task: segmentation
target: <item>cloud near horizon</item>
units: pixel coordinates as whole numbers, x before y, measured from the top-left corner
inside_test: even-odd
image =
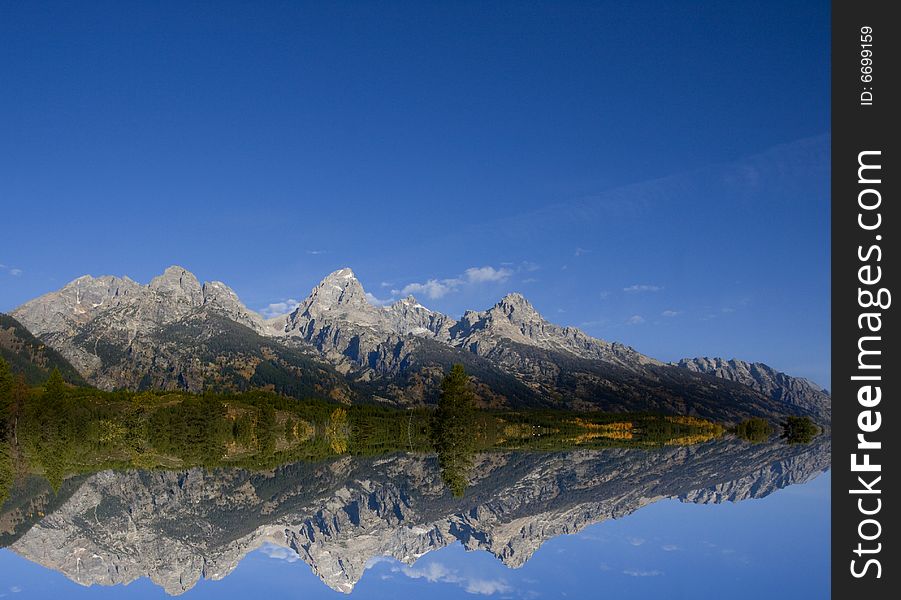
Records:
[[[291,298],[290,298],[268,304],[267,306],[259,310],[259,312],[263,317],[268,319],[290,313],[298,307],[301,301]]]
[[[421,282],[410,283],[398,290],[392,290],[392,294],[396,296],[416,295],[420,294],[432,299],[439,299],[450,293],[457,291],[463,287],[485,283],[498,283],[506,281],[514,274],[512,269],[505,267],[496,268],[491,266],[472,267],[465,270],[463,274],[457,277],[441,279],[434,278]]]
[[[384,306],[388,306],[397,300],[393,297],[382,299],[378,298],[373,294],[369,292],[365,292],[366,299],[371,305],[380,307]]]
[[[424,579],[431,583],[448,583],[458,585],[470,594],[485,595],[492,595],[498,593],[507,593],[512,591],[512,587],[505,581],[500,579],[487,579],[466,575],[462,575],[438,562],[432,562],[421,567],[409,566],[393,567],[392,572],[401,573],[412,579]]]

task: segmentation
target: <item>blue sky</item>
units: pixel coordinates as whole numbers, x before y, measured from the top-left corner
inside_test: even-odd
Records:
[[[127,275],[144,282],[176,262],[205,280],[224,279],[255,310],[303,297],[328,271],[351,265],[369,292],[383,301],[412,290],[425,305],[453,314],[488,307],[507,291],[522,291],[547,317],[667,360],[696,355],[738,356],[829,384],[829,3],[514,2],[269,2],[107,2],[79,3],[29,2],[0,5],[0,201],[5,219],[0,249],[0,309],[4,311],[85,273]]]
[[[665,598],[696,599],[700,590],[714,589],[732,600],[768,598],[828,599],[830,572],[830,473],[826,473],[805,484],[791,486],[762,499],[712,505],[684,504],[674,500],[664,500],[645,507],[623,518],[592,525],[575,535],[562,536],[546,541],[524,566],[511,570],[485,551],[465,552],[459,543],[427,554],[410,567],[389,559],[372,562],[350,597],[327,588],[313,573],[309,566],[287,551],[271,547],[249,554],[230,575],[219,581],[203,581],[181,597],[190,600],[206,598],[291,597],[334,599],[453,598],[587,598],[603,589],[605,597],[623,599]],[[165,593],[144,578],[127,586],[83,588],[59,574],[29,562],[7,550],[0,550],[0,598],[97,598],[164,599]]]

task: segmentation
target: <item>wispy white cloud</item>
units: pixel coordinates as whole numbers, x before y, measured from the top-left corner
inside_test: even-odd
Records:
[[[579,325],[580,328],[589,328],[600,327],[608,324],[608,319],[604,318],[592,320],[581,322]]]
[[[432,562],[421,567],[411,566],[394,567],[391,571],[401,573],[412,579],[423,579],[431,583],[440,582],[454,584],[464,589],[467,593],[479,595],[493,595],[499,593],[507,593],[512,591],[512,587],[505,581],[501,579],[488,579],[462,574],[437,562]]]
[[[307,250],[306,253],[310,255],[319,255],[326,254],[328,250]]]
[[[661,291],[664,288],[661,286],[646,284],[635,284],[630,286],[623,288],[623,291],[627,293],[657,292]]]
[[[664,574],[662,571],[656,570],[646,570],[628,569],[623,571],[623,574],[633,577],[653,577],[660,576]]]
[[[592,252],[591,251],[580,247],[575,249],[574,254],[575,257],[579,257]]]
[[[24,272],[22,269],[10,266],[0,263],[0,271],[3,271],[12,276],[20,276]]]
[[[639,325],[645,323],[645,319],[641,315],[633,315],[626,320],[626,325]]]
[[[462,283],[461,279],[454,278],[442,280],[430,279],[421,283],[412,283],[408,284],[399,290],[391,290],[396,295],[404,295],[415,294],[424,295],[431,299],[438,299],[458,289]]]
[[[663,551],[670,552],[677,551],[682,550],[680,549],[682,548],[677,545],[673,544],[666,544],[660,547]]]
[[[299,558],[298,554],[289,548],[267,543],[260,548],[261,552],[270,558],[291,563],[296,562]]]
[[[271,318],[289,313],[296,309],[300,303],[297,299],[289,298],[268,304],[267,306],[259,310],[259,313],[265,318]]]
[[[431,299],[437,299],[456,291],[465,286],[476,285],[486,283],[497,283],[507,281],[513,274],[513,270],[506,267],[497,268],[489,266],[472,267],[465,270],[463,274],[457,277],[439,279],[435,278],[429,279],[424,282],[416,282],[410,283],[398,290],[392,290],[392,294],[396,296],[401,295],[405,296],[410,294],[423,295]]]
[[[473,267],[466,270],[465,273],[466,280],[471,283],[494,282],[499,282],[504,281],[512,275],[512,271],[510,269],[503,267],[496,269],[490,266]]]
[[[395,298],[391,297],[392,298],[381,299],[369,292],[365,292],[365,296],[367,300],[371,305],[376,306],[385,306],[389,305],[395,301]]]
[[[668,310],[664,310],[661,314],[662,316],[670,318],[677,316],[683,311],[681,311],[669,309]]]

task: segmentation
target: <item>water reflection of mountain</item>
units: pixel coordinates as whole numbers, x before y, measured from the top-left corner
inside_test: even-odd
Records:
[[[459,541],[467,548],[489,551],[510,567],[522,566],[544,541],[606,519],[621,517],[664,497],[702,503],[760,498],[784,487],[809,480],[829,467],[831,441],[823,436],[810,445],[746,444],[730,438],[693,446],[654,450],[616,449],[551,453],[489,453],[477,455],[466,496],[456,499],[446,490],[434,456],[402,455],[369,459],[344,457],[317,464],[297,463],[259,474],[237,469],[105,472],[67,481],[55,498],[44,484],[31,480],[15,490],[0,518],[0,535],[15,553],[62,573],[81,584],[119,585],[146,576],[172,594],[184,592],[203,578],[219,579],[229,574],[247,553],[267,542],[292,548],[331,589],[349,592],[362,575],[368,560],[386,554],[409,564],[428,551]]]

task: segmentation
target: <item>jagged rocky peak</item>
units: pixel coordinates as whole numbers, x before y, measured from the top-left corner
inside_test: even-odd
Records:
[[[199,306],[203,304],[204,297],[203,286],[194,274],[179,266],[174,265],[167,268],[163,274],[152,279],[148,287],[151,290],[168,296],[174,300],[185,300],[192,305]]]
[[[232,320],[250,327],[259,332],[267,331],[266,323],[261,316],[247,308],[240,300],[237,294],[232,289],[222,282],[218,281],[204,282],[202,287],[203,305],[223,314]]]
[[[495,314],[499,313],[503,315],[512,322],[533,322],[543,320],[541,316],[531,303],[521,294],[516,291],[505,296],[493,307],[487,312]]]
[[[337,308],[358,307],[369,307],[365,291],[353,272],[350,268],[343,268],[329,274],[313,289],[307,299],[297,310],[301,312],[308,312],[329,311]]]
[[[527,299],[521,293],[510,293],[504,297],[492,307],[484,311],[466,311],[462,318],[460,331],[468,333],[480,330],[490,330],[513,337],[516,341],[522,341],[522,337],[531,338],[546,326],[555,327],[544,319]]]
[[[400,308],[406,309],[410,309],[425,310],[431,312],[416,299],[414,295],[411,294],[396,302],[391,306],[396,306]]]
[[[144,287],[127,277],[104,276],[96,277],[85,275],[70,282],[60,289],[43,295],[20,306],[10,313],[35,335],[40,335],[69,330],[74,323],[83,323],[89,321],[97,314],[111,307],[132,301],[143,293]]]
[[[385,312],[392,313],[407,318],[411,318],[415,320],[424,318],[428,319],[430,315],[435,315],[439,314],[429,309],[423,305],[412,295],[411,295],[396,301],[389,305],[384,307]]]
[[[442,313],[430,310],[424,306],[412,295],[407,296],[382,309],[384,314],[383,322],[393,331],[401,335],[410,334],[435,338],[443,342],[448,342],[450,338],[450,330],[457,323],[454,319]]]
[[[69,283],[60,290],[42,297],[46,298],[57,294],[62,301],[69,304],[72,313],[88,313],[103,309],[122,301],[136,297],[143,290],[141,285],[127,277],[104,276],[96,277],[88,275],[77,278]]]

